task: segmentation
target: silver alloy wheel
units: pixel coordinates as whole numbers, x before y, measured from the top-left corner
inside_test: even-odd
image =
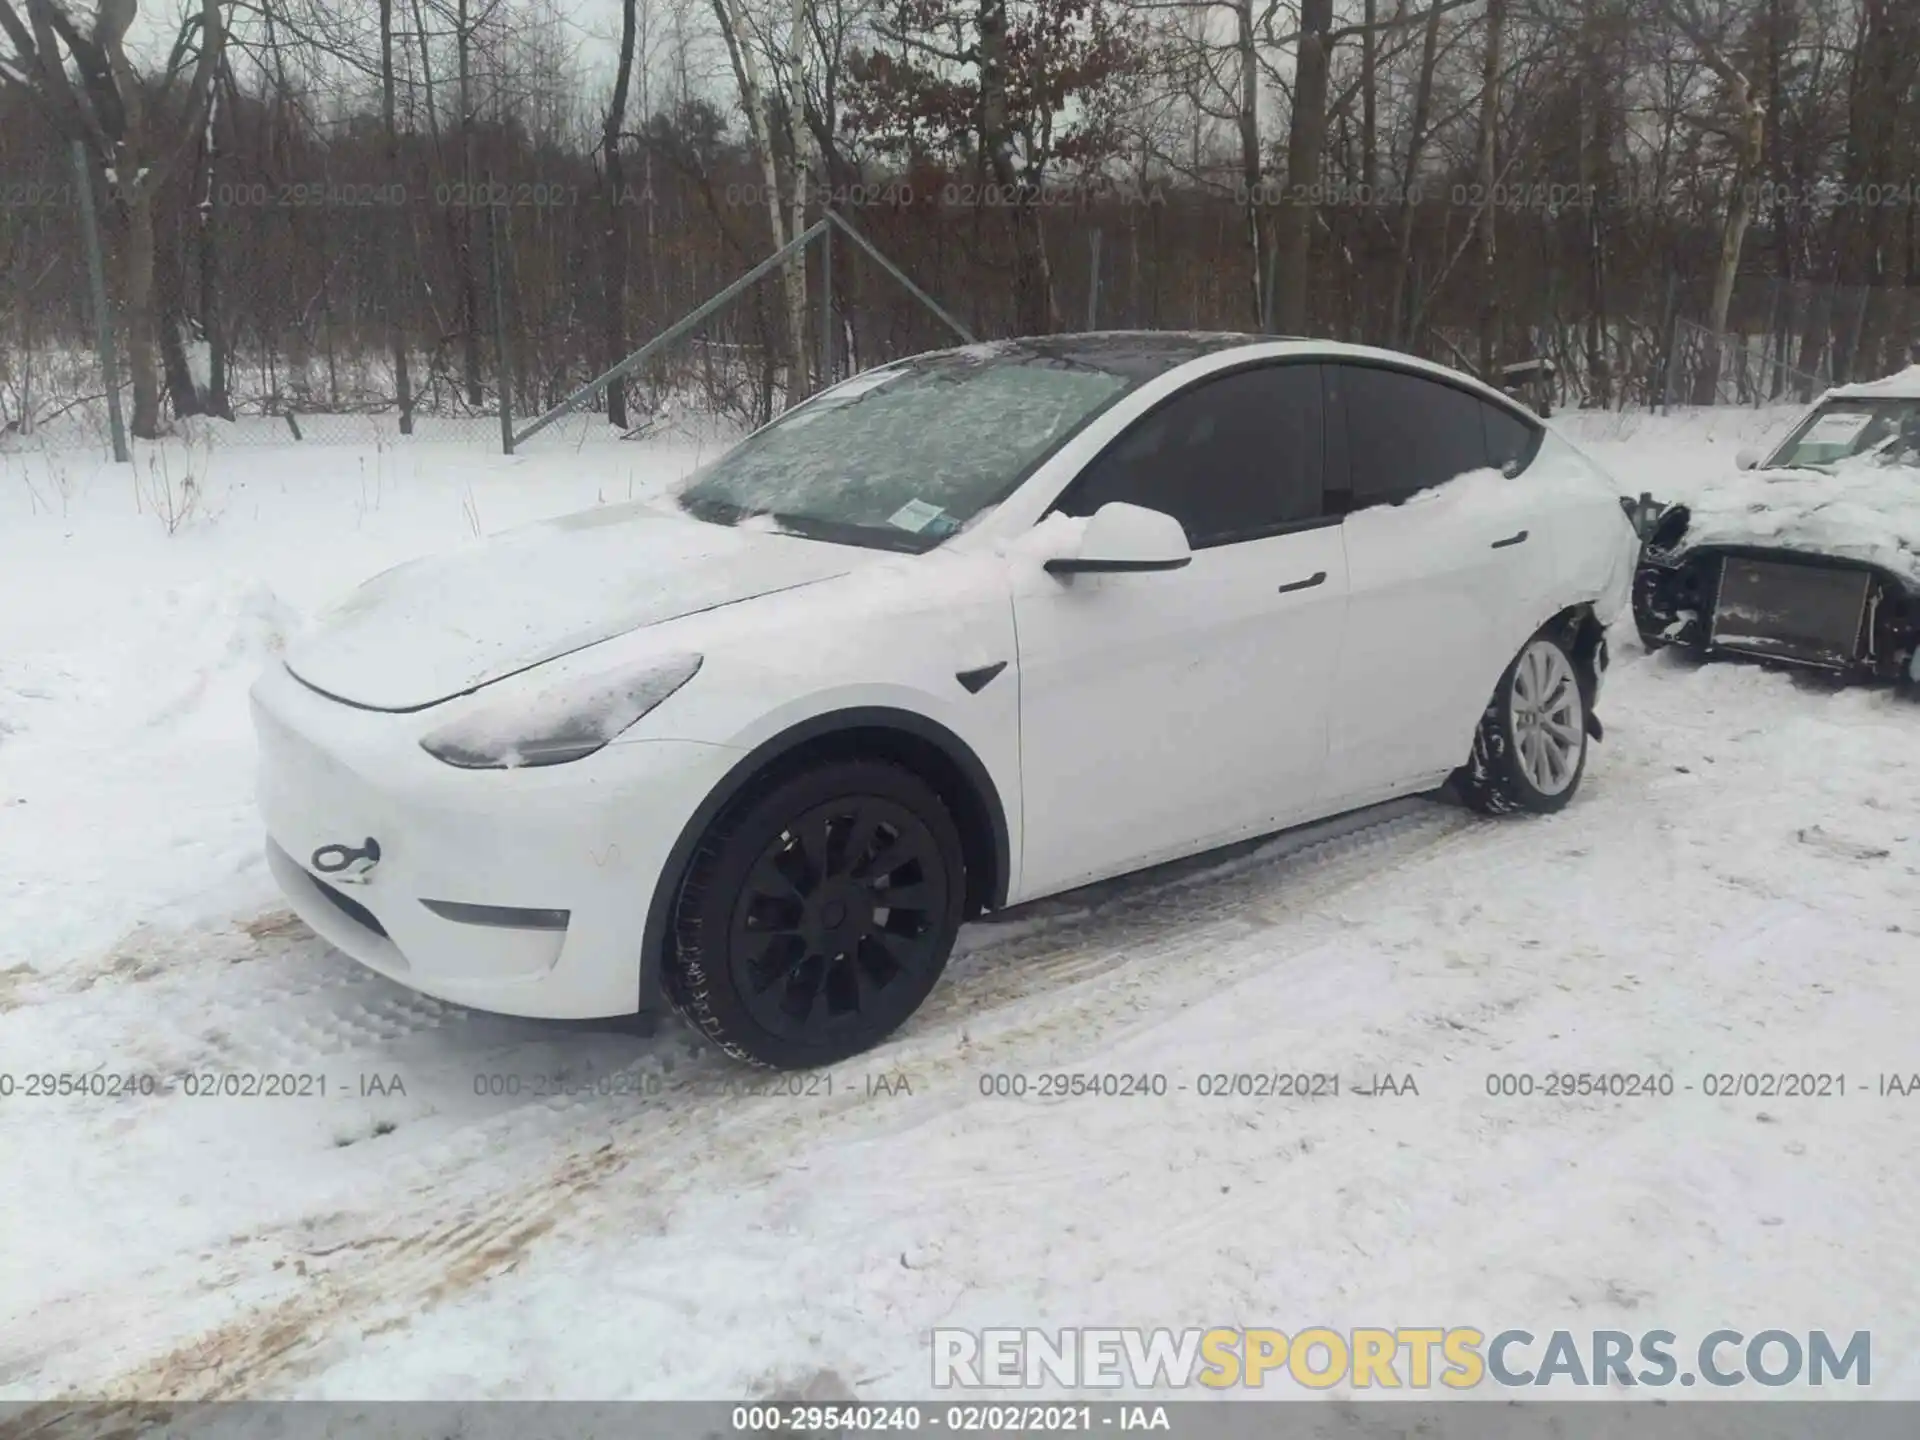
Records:
[[[1512,729],[1520,768],[1528,781],[1544,795],[1557,795],[1566,790],[1577,774],[1584,731],[1582,699],[1576,677],[1564,652],[1550,641],[1536,640],[1523,651],[1515,668],[1511,690]]]

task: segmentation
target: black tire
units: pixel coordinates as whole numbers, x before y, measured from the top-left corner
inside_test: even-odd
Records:
[[[1519,811],[1540,814],[1557,812],[1570,802],[1583,779],[1588,740],[1589,684],[1562,637],[1545,629],[1532,637],[1503,673],[1477,726],[1469,759],[1453,779],[1466,804],[1483,814],[1497,815]],[[1555,732],[1570,725],[1573,735],[1565,770],[1546,766],[1537,749],[1522,753],[1539,729],[1523,717],[1544,708],[1530,701],[1551,698],[1557,706],[1562,695],[1557,679],[1564,677],[1569,712],[1554,712]],[[1532,696],[1529,691],[1540,686],[1542,673],[1552,676],[1550,696]]]
[[[938,795],[915,774],[890,762],[834,761],[776,781],[723,814],[701,841],[678,896],[664,976],[670,1001],[697,1030],[735,1059],[779,1070],[831,1064],[877,1045],[919,1007],[943,971],[964,912],[966,880],[960,832]],[[910,897],[911,903],[881,904],[889,894]]]

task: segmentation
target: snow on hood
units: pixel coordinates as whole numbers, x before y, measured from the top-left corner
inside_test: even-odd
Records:
[[[1881,566],[1920,591],[1920,467],[1880,463],[1870,457],[1837,464],[1830,473],[1811,469],[1760,469],[1735,473],[1687,503],[1691,518],[1680,548],[1684,551],[1707,545],[1741,545],[1792,550],[1858,560]]]
[[[377,710],[417,710],[630,630],[843,574],[880,554],[811,540],[702,523],[634,502],[537,523],[483,542],[407,563],[374,577],[322,619],[319,627],[292,647],[286,663],[297,677],[329,695]]]

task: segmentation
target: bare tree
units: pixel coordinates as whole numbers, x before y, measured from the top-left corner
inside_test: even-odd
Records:
[[[610,367],[625,357],[627,350],[628,231],[624,207],[627,193],[622,145],[636,41],[638,0],[622,0],[620,36],[613,89],[605,114],[602,133],[605,234],[604,249],[605,283],[605,364]],[[608,423],[625,431],[629,424],[626,381],[618,378],[608,386],[606,399]]]
[[[1496,377],[1500,320],[1500,287],[1497,257],[1495,192],[1499,182],[1498,145],[1503,36],[1506,25],[1506,0],[1487,0],[1477,147],[1477,176],[1482,202],[1475,219],[1480,255],[1480,310],[1478,318],[1478,360],[1481,377],[1490,381]]]
[[[804,88],[780,97],[767,88],[759,43],[743,0],[711,0],[727,49],[741,103],[747,118],[749,142],[759,164],[764,202],[775,249],[783,247],[803,230],[807,176],[800,162],[800,127],[792,123],[804,105]],[[806,312],[806,268],[804,254],[795,254],[782,269],[785,304],[787,393],[790,399],[807,393]],[[805,41],[801,33],[804,16],[797,7],[788,17],[788,33],[777,50],[786,63],[779,73],[790,87],[801,78],[799,52]],[[783,186],[781,154],[791,157]]]
[[[25,0],[25,22],[10,0],[0,0],[0,24],[14,52],[0,68],[0,82],[26,89],[65,136],[87,142],[102,165],[123,220],[122,295],[128,322],[127,345],[133,392],[131,427],[134,435],[149,439],[161,433],[160,374],[156,353],[154,197],[199,136],[212,79],[220,56],[224,29],[216,0],[207,0],[182,23],[165,68],[151,92],[126,53],[125,37],[136,16],[136,0],[103,0],[85,34],[56,0]]]
[[[1731,60],[1726,37],[1744,15],[1740,0],[1729,0],[1711,17],[1703,8],[1703,0],[1663,0],[1666,11],[1725,89],[1725,115],[1702,122],[1722,135],[1732,150],[1733,160],[1706,324],[1709,335],[1709,355],[1696,378],[1695,400],[1710,404],[1718,387],[1721,352],[1746,233],[1753,217],[1755,189],[1764,156],[1764,95],[1756,90],[1743,69]]]

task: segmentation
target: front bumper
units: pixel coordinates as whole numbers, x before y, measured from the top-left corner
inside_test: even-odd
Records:
[[[454,1003],[512,1015],[577,1019],[630,1015],[642,1006],[648,908],[673,847],[706,796],[741,756],[730,747],[682,741],[621,741],[573,764],[505,771],[462,770],[434,760],[417,742],[438,720],[359,709],[322,697],[277,666],[256,684],[252,698],[259,753],[258,799],[267,830],[269,867],[295,912],[334,947],[400,984]],[[380,859],[362,874],[320,875],[312,858],[327,846],[357,847],[377,839]]]
[[[1649,649],[1673,645],[1703,656],[1769,660],[1880,681],[1920,680],[1920,598],[1887,572],[1862,562],[1799,552],[1730,546],[1645,554],[1637,571],[1632,595],[1636,626]]]

